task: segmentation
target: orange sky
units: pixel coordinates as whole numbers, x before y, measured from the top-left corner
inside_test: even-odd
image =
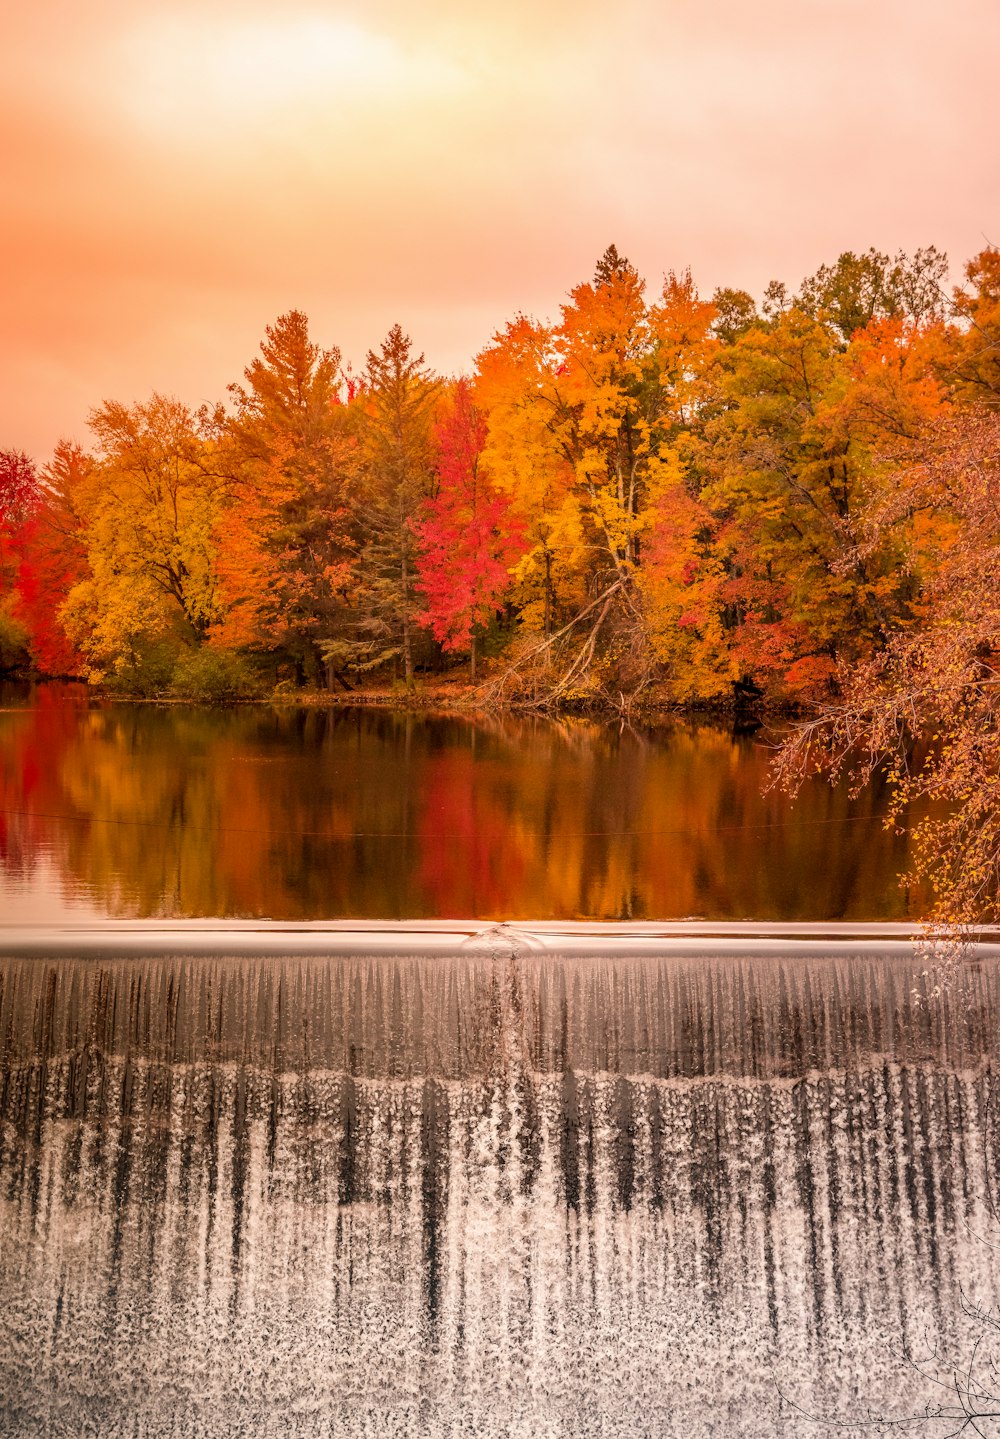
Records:
[[[357,367],[398,318],[437,370],[458,371],[517,308],[549,316],[612,239],[657,286],[665,269],[690,265],[703,293],[724,282],[759,292],[772,276],[794,283],[845,248],[913,249],[931,242],[949,251],[954,272],[989,239],[1000,243],[1000,154],[995,116],[1000,4],[991,0],[704,0],[508,0],[492,7],[469,0],[371,0],[366,4],[159,3],[155,0],[37,0],[0,20],[5,75],[0,94],[0,442],[45,458],[61,433],[85,441],[87,410],[107,398],[141,399],[157,388],[195,404],[220,397],[253,356],[266,324],[288,308],[304,308],[319,342],[338,345]]]

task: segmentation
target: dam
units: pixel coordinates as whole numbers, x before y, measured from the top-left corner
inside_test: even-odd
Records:
[[[826,1423],[918,1415],[938,1397],[929,1375],[967,1358],[980,1332],[974,1311],[1000,1293],[995,1080],[1000,988],[993,944],[982,943],[942,987],[904,926],[490,926],[454,923],[422,926],[125,924],[61,931],[6,931],[0,961],[0,1432],[12,1436],[460,1435],[495,1436],[762,1436],[822,1433]]]

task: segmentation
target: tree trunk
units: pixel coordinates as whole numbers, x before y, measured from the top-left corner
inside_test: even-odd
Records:
[[[475,633],[473,632],[470,638],[470,681],[475,684],[476,676],[476,666],[477,650]]]
[[[326,678],[327,691],[333,692],[335,680],[340,686],[344,692],[353,692],[353,688],[341,671],[337,669],[333,661],[329,660],[324,662]]]
[[[405,681],[408,686],[412,684],[414,675],[412,652],[412,644],[409,613],[404,613],[403,620],[403,638],[404,672]]]
[[[403,602],[402,611],[404,676],[407,687],[413,683],[413,667],[410,612],[409,579],[408,556],[404,548],[401,561],[402,597]]]
[[[544,553],[545,561],[544,604],[544,638],[548,640],[551,634],[552,612],[551,557],[547,548]]]

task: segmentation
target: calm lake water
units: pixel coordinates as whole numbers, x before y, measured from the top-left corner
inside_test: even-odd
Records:
[[[816,779],[793,804],[781,794],[764,795],[771,752],[764,738],[705,723],[681,723],[654,730],[523,720],[472,721],[369,709],[320,711],[101,705],[82,690],[44,686],[0,693],[0,918],[8,923],[91,916],[346,918],[654,919],[693,916],[721,919],[892,919],[920,913],[925,897],[901,892],[896,880],[907,864],[906,839],[883,830],[884,793],[874,787],[858,801]]]

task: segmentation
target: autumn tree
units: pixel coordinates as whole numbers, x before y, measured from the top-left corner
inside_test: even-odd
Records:
[[[912,257],[900,251],[893,259],[873,248],[861,255],[844,251],[833,265],[824,264],[802,283],[796,304],[805,313],[830,324],[838,334],[842,344],[847,344],[856,332],[865,328],[875,320],[901,316],[919,324],[941,318],[946,298],[944,287],[947,274],[947,257],[932,246],[915,252]]]
[[[511,568],[522,548],[508,498],[492,484],[483,456],[487,430],[485,416],[475,407],[468,382],[460,379],[434,432],[436,493],[424,502],[415,526],[419,547],[416,557],[417,585],[426,602],[426,623],[445,650],[470,653],[471,679],[476,680],[477,637],[500,609],[511,584]]]
[[[83,521],[81,537],[87,553],[89,572],[71,591],[61,613],[68,635],[87,658],[94,674],[131,667],[147,643],[160,640],[173,647],[201,643],[221,612],[214,558],[214,534],[224,490],[211,450],[190,410],[177,400],[155,394],[149,402],[127,405],[111,400],[91,414],[91,426],[101,447],[97,462],[80,478],[75,491]]]
[[[831,653],[841,636],[871,633],[875,617],[860,613],[856,586],[836,572],[835,563],[852,546],[852,477],[842,437],[828,433],[822,403],[836,379],[838,349],[827,326],[794,307],[781,312],[770,325],[750,327],[719,354],[717,376],[719,404],[705,431],[709,454],[704,498],[718,519],[726,581],[722,592],[734,683],[769,689],[781,682],[794,660],[811,653],[832,663]]]
[[[521,391],[490,411],[491,453],[500,448],[494,433],[504,421],[534,432],[538,461],[533,468],[554,502],[543,526],[536,521],[525,528],[545,540],[536,550],[546,566],[546,630],[550,629],[551,573],[566,553],[572,556],[568,566],[577,577],[576,613],[556,631],[563,655],[548,687],[550,701],[558,699],[572,687],[585,686],[605,633],[627,630],[626,650],[642,642],[641,598],[635,584],[648,471],[660,443],[658,421],[664,407],[664,392],[652,360],[654,347],[643,282],[632,265],[611,245],[597,263],[593,280],[571,290],[560,324],[547,329],[511,328],[479,361],[483,381],[498,371],[504,340],[530,341],[518,364],[507,366],[508,377]],[[528,649],[528,657],[549,653],[556,636]]]
[[[85,665],[59,619],[70,591],[89,576],[81,515],[81,492],[86,489],[93,462],[78,445],[63,440],[57,444],[52,460],[42,470],[37,503],[19,530],[16,615],[26,627],[32,663],[41,674],[56,676],[78,675]]]
[[[0,526],[5,530],[13,530],[28,517],[38,502],[40,486],[36,468],[32,460],[21,450],[0,450]]]
[[[971,260],[965,270],[967,285],[955,289],[953,311],[957,325],[953,338],[953,351],[941,359],[942,380],[954,388],[960,401],[1000,406],[1000,249],[990,245]]]
[[[363,393],[359,402],[358,426],[363,485],[354,509],[361,544],[356,574],[354,630],[346,646],[354,664],[371,668],[401,659],[405,681],[412,684],[414,673],[414,636],[420,606],[417,579],[418,523],[422,505],[434,493],[435,477],[432,429],[440,387],[427,369],[422,354],[414,354],[410,339],[397,323],[377,351],[368,352]]]
[[[34,464],[23,451],[0,449],[0,671],[14,668],[27,658],[27,631],[16,613],[15,585],[19,569],[18,542],[23,527],[38,504],[39,482]]]
[[[712,329],[715,336],[725,344],[731,344],[755,324],[759,323],[758,308],[753,298],[747,291],[720,286],[712,295],[713,314]]]
[[[14,539],[21,527],[34,511],[39,502],[40,492],[39,480],[34,463],[24,452],[16,450],[0,450],[0,601],[9,598],[13,590],[17,569],[17,560]]]
[[[593,281],[574,288],[558,325],[545,328],[522,318],[508,327],[479,358],[476,388],[490,414],[486,453],[501,485],[517,475],[526,536],[534,543],[518,567],[519,579],[545,564],[544,643],[527,647],[526,657],[551,656],[557,645],[562,656],[547,684],[549,701],[592,682],[598,660],[632,689],[677,651],[668,636],[685,603],[674,600],[668,573],[673,565],[678,585],[696,550],[703,550],[708,511],[697,506],[698,479],[677,463],[676,441],[700,421],[703,372],[718,341],[710,330],[715,308],[700,299],[689,275],[667,275],[660,300],[648,306],[641,277],[612,245],[599,260]],[[689,503],[698,513],[697,523],[684,519],[687,548],[679,564],[653,536],[660,507],[676,518]],[[554,575],[567,574],[559,626],[550,640]],[[534,512],[526,512],[524,493],[537,495]],[[646,572],[650,560],[659,565],[657,583]],[[652,625],[649,605],[658,610]]]
[[[593,282],[575,287],[552,339],[559,362],[548,399],[552,410],[552,425],[573,472],[591,542],[592,562],[601,578],[620,586],[624,593],[630,590],[638,557],[639,520],[648,463],[656,448],[655,424],[663,401],[659,379],[648,363],[652,346],[643,282],[632,265],[611,245],[597,263]]]
[[[350,511],[355,474],[355,449],[340,396],[340,351],[322,348],[310,339],[306,315],[292,310],[267,327],[259,354],[244,372],[245,384],[230,387],[236,413],[217,417],[223,462],[229,484],[227,500],[217,524],[221,612],[211,634],[217,644],[288,653],[304,678],[326,665],[326,682],[332,685],[335,669],[324,661],[324,650],[341,625],[348,595],[354,550]]]
[[[551,423],[551,405],[538,399],[552,382],[558,363],[552,347],[552,329],[520,314],[497,333],[477,358],[473,393],[487,420],[483,456],[495,486],[506,497],[512,519],[525,543],[514,573],[514,592],[523,631],[547,642],[562,620],[585,603],[583,579],[586,555],[579,502],[574,490],[574,474]]]
[[[719,557],[718,520],[701,495],[706,482],[703,431],[716,397],[711,378],[720,346],[718,302],[701,300],[690,274],[670,274],[666,278],[661,298],[651,310],[651,326],[655,341],[655,364],[661,395],[658,445],[648,467],[640,570],[638,580],[649,647],[659,665],[668,696],[677,701],[714,698],[729,691],[730,680],[722,622],[724,569]],[[733,324],[738,305],[728,316]]]
[[[598,263],[593,283],[575,287],[558,326],[540,327],[525,321],[509,328],[480,359],[479,394],[493,390],[488,454],[503,456],[525,432],[534,439],[530,466],[497,464],[499,478],[519,470],[535,489],[534,513],[526,516],[526,532],[534,541],[521,568],[519,579],[542,578],[544,637],[539,643],[530,638],[515,659],[536,699],[539,695],[539,667],[553,666],[540,691],[546,703],[554,703],[572,688],[586,687],[599,642],[614,608],[638,608],[632,585],[637,554],[643,435],[639,424],[638,393],[642,378],[642,357],[648,348],[643,283],[633,268],[610,246]],[[564,589],[573,611],[552,634],[556,578],[565,575]],[[505,378],[509,393],[496,395],[496,379]],[[498,431],[510,424],[514,433],[502,439]]]
[[[905,602],[908,585],[899,568],[890,535],[882,547],[860,549],[858,527],[863,499],[885,443],[917,432],[940,407],[944,396],[933,372],[942,332],[939,319],[918,323],[899,314],[875,319],[852,335],[849,345],[830,322],[792,304],[766,323],[752,325],[719,350],[715,370],[716,398],[705,432],[707,477],[702,497],[717,517],[727,579],[724,591],[726,629],[735,677],[742,683],[785,694],[808,691],[830,680],[839,660],[861,656],[884,642],[888,627]]]
[[[902,525],[908,533],[914,514],[934,515],[937,524],[921,529],[919,546],[907,551],[906,562],[918,576],[921,585],[908,622],[894,627],[883,647],[839,672],[840,697],[796,730],[781,758],[781,776],[792,786],[804,775],[822,769],[834,777],[847,770],[858,789],[879,772],[887,772],[893,798],[889,822],[898,823],[905,809],[916,802],[930,805],[916,827],[914,875],[930,882],[936,897],[935,919],[953,925],[1000,919],[1000,598],[995,579],[1000,562],[1000,414],[982,407],[940,420],[900,454],[895,487],[874,493],[865,508],[859,547],[874,547],[885,529]]]

